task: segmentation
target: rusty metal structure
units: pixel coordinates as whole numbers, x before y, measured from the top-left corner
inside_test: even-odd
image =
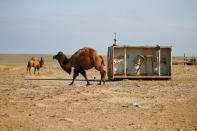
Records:
[[[171,78],[172,58],[172,47],[170,46],[111,46],[109,47],[108,48],[108,54],[107,59],[108,65],[107,69],[108,69],[107,75],[108,73],[108,79],[113,80],[117,78],[137,78],[142,79],[146,78],[151,79],[169,79]]]

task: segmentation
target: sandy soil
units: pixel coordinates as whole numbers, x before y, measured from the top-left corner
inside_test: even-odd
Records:
[[[98,81],[100,77],[99,73],[95,70],[89,70],[87,74],[91,84],[90,86],[86,86],[86,82],[82,76],[78,77],[74,85],[69,86],[72,77],[65,73],[59,66],[57,62],[53,63],[46,63],[45,67],[40,70],[40,74],[34,75],[32,70],[32,74],[27,74],[26,69],[26,64],[0,64],[0,131],[7,131],[70,131],[106,131],[168,131],[197,131],[197,66],[189,66],[175,65],[172,69],[172,80],[133,80],[107,81],[105,85],[98,86]]]

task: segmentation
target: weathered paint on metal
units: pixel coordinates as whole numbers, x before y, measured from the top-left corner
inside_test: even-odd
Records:
[[[145,46],[110,46],[112,47],[108,47],[108,59],[107,57],[108,65],[108,77],[109,79],[120,78],[171,78],[172,54],[171,47],[167,46],[162,46],[158,48],[158,46],[149,46],[151,47]],[[140,61],[142,62],[137,56],[141,56],[140,55],[145,57],[143,62],[145,62],[140,65]]]

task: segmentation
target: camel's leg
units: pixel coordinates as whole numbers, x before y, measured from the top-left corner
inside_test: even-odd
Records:
[[[86,73],[84,69],[80,69],[79,71],[85,78],[87,82],[87,85],[90,85],[90,83],[88,79],[87,80],[87,76]]]
[[[27,73],[30,72],[29,69],[29,67],[27,67]]]
[[[37,67],[37,70],[39,76],[39,67]]]
[[[79,74],[79,70],[78,69],[74,69],[73,79],[71,83],[68,85],[72,85],[74,82],[74,81]]]
[[[103,82],[104,85],[105,83],[106,71],[103,70],[102,75],[101,73],[101,78]]]
[[[100,70],[101,69],[95,66],[95,69],[99,71],[100,71],[101,79],[99,83],[99,85],[101,85],[102,75],[102,71]]]
[[[102,80],[104,85],[105,84],[105,80],[106,72],[103,70],[100,71],[101,79],[99,83],[100,86],[101,84]]]
[[[31,68],[32,67],[27,67],[27,74],[29,72],[31,74],[30,70]]]
[[[101,72],[100,71],[101,78],[98,85],[101,85],[102,80],[102,76],[103,76]]]
[[[36,71],[36,67],[34,67],[34,75]]]
[[[99,83],[100,86],[101,84],[102,80],[105,85],[105,80],[106,72],[104,70],[102,66],[100,68],[96,67],[94,68],[99,71],[100,71],[101,79]]]

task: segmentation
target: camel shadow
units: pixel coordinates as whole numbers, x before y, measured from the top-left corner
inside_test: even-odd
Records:
[[[28,78],[23,80],[28,80],[35,81],[33,80],[46,81],[72,81],[72,79],[68,79],[58,78]],[[98,82],[101,80],[93,79],[89,79],[90,82]],[[87,81],[84,79],[75,79],[75,81]],[[108,81],[107,79],[106,82]]]

